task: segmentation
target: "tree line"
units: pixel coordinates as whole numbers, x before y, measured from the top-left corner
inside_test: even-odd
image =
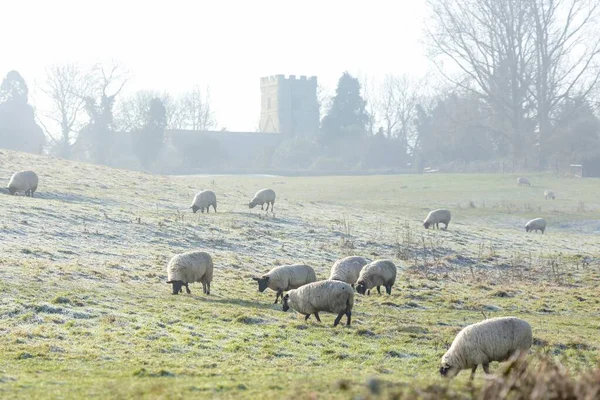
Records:
[[[420,171],[427,167],[455,170],[471,165],[481,169],[495,169],[500,165],[523,169],[563,169],[571,163],[584,163],[600,170],[600,121],[598,117],[600,67],[599,0],[427,0],[429,11],[423,44],[434,70],[424,78],[416,79],[406,75],[388,75],[378,82],[343,73],[332,96],[319,86],[318,97],[321,119],[320,131],[285,139],[275,147],[262,149],[255,163],[265,169],[410,169]],[[120,94],[130,77],[120,66],[96,66],[87,71],[73,64],[48,67],[45,81],[38,86],[52,107],[40,116],[29,103],[27,84],[17,71],[8,72],[0,88],[0,146],[36,152],[45,144],[53,154],[69,158],[82,154],[92,162],[107,163],[120,132],[131,132],[131,148],[142,168],[150,168],[164,146],[164,129],[213,130],[217,127],[208,92],[195,88],[178,97],[149,90],[124,97]]]

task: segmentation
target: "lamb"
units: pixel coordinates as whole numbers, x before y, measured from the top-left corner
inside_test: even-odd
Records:
[[[11,195],[15,195],[18,191],[19,192],[23,191],[27,197],[33,197],[33,193],[36,191],[38,184],[38,177],[36,173],[30,170],[26,170],[14,173],[11,178],[8,185],[8,189]]]
[[[387,294],[390,295],[392,287],[395,282],[397,270],[395,264],[390,260],[380,259],[382,260],[376,260],[368,264],[361,270],[356,283],[356,289],[359,294],[370,294],[370,288],[377,287],[378,294],[382,294],[379,287],[383,285],[386,289]]]
[[[271,189],[262,189],[257,192],[252,200],[249,204],[249,208],[251,209],[258,205],[261,205],[261,210],[263,210],[263,206],[266,202],[267,206],[267,212],[269,209],[269,203],[271,206],[271,212],[273,212],[273,207],[275,200],[275,196],[276,198],[275,192]]]
[[[357,256],[349,256],[335,262],[331,269],[329,280],[341,281],[350,284],[353,288],[358,278],[361,270],[368,262],[365,258]]]
[[[213,262],[211,257],[208,253],[201,251],[190,251],[173,256],[168,264],[167,269],[168,279],[167,284],[172,284],[173,289],[172,294],[176,295],[182,292],[182,287],[185,286],[187,294],[191,294],[188,284],[194,282],[201,282],[203,287],[203,291],[206,295],[210,295],[210,286],[213,276]]]
[[[276,292],[276,298],[274,304],[277,304],[280,295],[283,299],[283,292],[292,289],[296,289],[306,284],[311,283],[316,281],[316,274],[311,266],[299,264],[293,265],[284,265],[273,268],[268,273],[263,275],[259,278],[254,276],[253,279],[258,282],[258,291],[263,292],[267,287]]]
[[[290,307],[298,312],[305,315],[306,321],[313,313],[318,322],[321,322],[319,315],[320,311],[330,312],[338,314],[334,322],[334,327],[338,325],[343,315],[347,316],[347,326],[351,325],[351,313],[354,302],[354,290],[350,285],[344,282],[338,281],[325,280],[304,285],[298,289],[290,290],[283,298],[283,311],[286,312]]]
[[[445,224],[444,230],[447,230],[449,223],[451,219],[451,214],[449,210],[445,209],[438,209],[432,211],[428,214],[426,218],[423,222],[423,226],[427,229],[432,225],[439,229],[439,223]]]
[[[522,185],[531,186],[530,182],[527,178],[523,177],[518,177],[517,182],[519,187],[520,186]]]
[[[549,190],[545,190],[544,192],[544,196],[546,200],[549,199],[555,200],[555,193],[553,191]]]
[[[200,209],[203,214],[206,207],[207,214],[211,205],[213,206],[215,214],[217,211],[217,204],[216,195],[214,191],[208,190],[203,190],[196,194],[193,200],[192,204],[190,208],[191,208],[194,214]]]
[[[546,220],[542,218],[537,218],[527,222],[525,226],[526,232],[534,231],[538,231],[539,230],[543,235],[546,228]]]
[[[532,344],[532,330],[529,323],[516,317],[498,317],[485,320],[465,327],[456,336],[449,349],[444,355],[441,360],[440,375],[451,378],[457,375],[461,370],[471,368],[471,378],[473,378],[478,365],[482,364],[485,373],[489,374],[489,363],[493,361],[503,362],[517,352],[525,352],[529,350]]]

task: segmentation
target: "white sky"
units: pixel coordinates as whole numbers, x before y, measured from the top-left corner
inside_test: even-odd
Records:
[[[294,1],[274,0],[153,1],[113,0],[92,1],[86,0],[17,0],[2,2],[2,20],[0,24],[0,76],[15,68],[26,79],[31,91],[35,91],[35,83],[44,81],[44,67],[54,63],[77,62],[86,65],[117,60],[127,68],[134,78],[126,85],[125,95],[140,89],[164,90],[176,94],[197,85],[210,87],[213,107],[220,127],[226,126],[228,130],[251,131],[257,129],[260,110],[260,77],[277,74],[316,75],[320,83],[332,92],[343,71],[348,70],[351,74],[379,78],[389,73],[421,76],[430,65],[425,59],[421,39],[425,8],[423,0],[400,1],[388,0],[353,1],[315,0]],[[35,96],[37,108],[44,108],[40,96]]]

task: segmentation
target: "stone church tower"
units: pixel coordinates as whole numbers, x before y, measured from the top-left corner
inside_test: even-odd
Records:
[[[291,136],[301,136],[314,135],[318,133],[320,119],[317,98],[317,80],[315,76],[310,77],[302,76],[298,79],[292,74],[286,79],[284,75],[261,77],[261,115],[259,128],[261,132],[276,132]]]

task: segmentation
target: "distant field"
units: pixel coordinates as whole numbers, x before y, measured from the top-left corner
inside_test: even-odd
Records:
[[[240,398],[348,398],[369,393],[369,381],[377,380],[384,393],[448,384],[457,396],[468,391],[468,371],[449,382],[439,377],[439,360],[458,331],[467,324],[492,316],[516,315],[532,323],[535,341],[531,358],[548,352],[574,371],[596,366],[600,360],[598,333],[600,326],[600,180],[531,174],[532,187],[517,187],[515,175],[455,174],[313,177],[159,176],[0,150],[0,179],[4,188],[14,171],[31,167],[41,178],[35,199],[1,193],[0,214],[0,398],[176,398],[191,397]],[[259,293],[251,277],[283,263],[304,262],[314,267],[319,279],[325,279],[334,260],[353,253],[370,258],[392,258],[400,270],[392,295],[356,296],[352,327],[332,327],[334,315],[322,314],[322,325],[273,304],[274,292]],[[166,263],[176,253],[198,248],[212,253],[216,268],[210,296],[203,296],[200,284],[191,284],[192,295],[171,296],[166,280]],[[192,214],[189,206],[196,191],[209,188],[217,191],[218,214]],[[448,207],[454,215],[448,231],[426,230],[421,225],[429,209]],[[274,216],[246,206],[254,193],[265,186],[277,191]],[[524,224],[535,216],[548,219],[547,234],[526,234]],[[557,200],[544,200],[545,189],[555,190]],[[484,384],[481,370],[475,380],[476,387]]]

